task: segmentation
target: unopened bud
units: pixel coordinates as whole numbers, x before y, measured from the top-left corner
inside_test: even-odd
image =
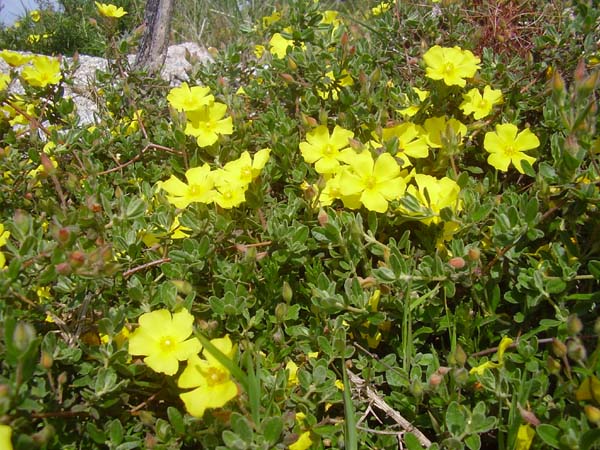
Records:
[[[585,348],[581,342],[577,339],[573,339],[568,342],[567,347],[567,354],[570,359],[577,362],[584,361],[587,357],[587,352]]]
[[[57,232],[57,240],[62,244],[67,243],[71,237],[71,233],[69,229],[65,227],[61,227]]]
[[[53,164],[50,158],[47,154],[42,152],[40,155],[41,164],[42,164],[44,171],[47,175],[53,175],[56,173],[56,169]]]
[[[457,368],[453,369],[452,374],[452,376],[457,385],[465,385],[468,380],[469,375],[468,371],[464,368],[460,367],[462,368]]]
[[[548,356],[546,364],[549,373],[551,374],[555,374],[555,375],[559,373],[561,369],[561,365],[560,361],[556,360],[552,356]]]
[[[342,47],[346,47],[347,46],[349,41],[349,37],[347,32],[344,32],[341,37],[340,40],[341,45]]]
[[[563,358],[567,353],[567,346],[561,341],[555,338],[554,338],[552,342],[552,350],[556,357]]]
[[[40,364],[44,369],[48,370],[52,367],[53,363],[53,357],[50,353],[43,351],[41,353],[40,360]]]
[[[10,389],[9,385],[5,384],[0,384],[0,399],[3,398],[8,397],[10,392]]]
[[[583,83],[586,77],[587,73],[585,65],[585,62],[583,58],[581,58],[578,63],[574,73],[574,79],[576,86],[578,86],[582,83]]]
[[[443,376],[438,373],[434,373],[430,376],[429,381],[429,386],[432,388],[436,388],[440,385],[443,380]]]
[[[457,344],[456,349],[449,355],[448,359],[448,363],[451,365],[462,367],[465,365],[467,359],[467,355],[466,354],[460,345],[461,344]]]
[[[297,64],[292,57],[288,56],[287,59],[287,64],[288,68],[292,71],[296,71],[298,66],[297,65]]]
[[[536,426],[540,425],[541,421],[538,419],[534,413],[530,411],[523,408],[519,405],[518,408],[521,416],[523,420],[531,425]]]
[[[293,291],[290,285],[287,281],[284,281],[282,285],[282,296],[285,302],[289,304],[291,301],[293,297]]]
[[[72,268],[77,268],[82,266],[85,262],[86,258],[85,253],[81,252],[83,251],[76,250],[69,255],[69,263]]]
[[[590,405],[586,405],[584,408],[585,413],[588,420],[593,423],[597,426],[600,426],[600,409],[594,406]]]
[[[326,211],[320,208],[317,218],[320,225],[321,226],[325,226],[328,222],[329,217]]]
[[[316,127],[318,124],[317,120],[314,118],[313,117],[302,114],[302,116],[301,117],[304,125],[307,125],[311,127]]]
[[[569,334],[569,335],[573,336],[578,334],[582,331],[583,327],[583,325],[581,321],[577,315],[575,314],[571,314],[567,319],[567,330]]]
[[[467,253],[468,257],[471,261],[478,261],[480,258],[481,251],[477,248],[470,248]]]
[[[554,70],[552,74],[551,82],[551,86],[552,90],[555,94],[561,94],[564,92],[565,88],[565,84],[564,80],[558,71]]]
[[[422,398],[424,391],[423,385],[421,381],[417,379],[415,379],[411,384],[409,389],[410,389],[411,394],[418,399]]]
[[[57,382],[59,385],[63,385],[67,383],[68,379],[68,377],[67,372],[63,371],[64,372],[61,372],[57,378]]]
[[[55,270],[58,274],[63,275],[68,275],[72,273],[72,269],[70,264],[66,262],[61,262],[63,263],[60,263],[55,266]]]
[[[16,325],[12,337],[14,346],[22,353],[26,351],[31,343],[36,337],[36,332],[34,327],[30,323],[20,321]]]
[[[448,261],[449,265],[455,269],[460,269],[464,268],[466,264],[465,260],[461,257],[453,257]]]
[[[278,303],[275,309],[275,315],[276,319],[280,322],[284,322],[286,318],[288,310],[288,305],[285,303]]]
[[[292,75],[287,73],[283,73],[279,76],[287,83],[294,83],[295,81]]]
[[[376,84],[380,81],[381,77],[381,70],[379,67],[375,67],[377,68],[371,73],[370,77],[370,81],[372,85]]]

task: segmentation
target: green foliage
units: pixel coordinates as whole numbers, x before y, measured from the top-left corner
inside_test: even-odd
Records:
[[[258,18],[215,53],[214,62],[193,65],[189,86],[207,86],[233,120],[233,134],[221,134],[215,144],[201,148],[186,129],[186,118],[168,105],[169,83],[137,72],[120,72],[140,4],[122,3],[132,16],[112,28],[88,24],[80,28],[103,34],[96,49],[104,48],[115,63],[96,77],[97,124],[79,125],[76,109],[62,94],[71,72],[63,66],[62,81],[42,87],[29,86],[15,68],[8,76],[24,81],[22,99],[2,90],[1,148],[0,221],[0,316],[0,424],[12,427],[14,449],[139,448],[284,449],[309,439],[313,448],[395,448],[400,437],[406,449],[422,448],[421,433],[434,443],[429,448],[593,448],[598,443],[600,355],[597,307],[600,297],[600,147],[598,136],[597,10],[584,2],[534,2],[547,20],[531,23],[507,21],[519,47],[490,40],[492,5],[512,2],[396,2],[378,15],[374,3],[350,12],[349,6],[296,0],[268,6],[266,21],[258,4],[241,9],[236,24]],[[175,312],[184,307],[195,317],[195,333],[213,359],[230,373],[239,389],[235,399],[196,418],[186,412],[177,377],[153,372],[139,355],[130,355],[127,338],[143,313],[163,309]],[[342,194],[327,204],[321,196],[332,177],[317,172],[301,153],[301,145],[318,125],[352,131],[349,150],[392,154],[408,187],[403,195],[388,199],[386,212],[370,211],[366,200],[351,210]],[[269,147],[269,160],[245,189],[245,201],[233,209],[198,201],[177,209],[164,183],[173,176],[188,184],[187,171],[207,164],[215,174],[248,151],[252,155]],[[541,144],[527,153],[536,161],[502,171],[489,164],[485,138],[501,123],[533,132]],[[479,71],[463,88],[428,78],[422,56],[435,45],[472,50],[481,59]],[[399,135],[383,138],[393,126],[409,122],[425,129],[427,119],[446,115],[464,123],[466,136],[446,125],[424,159],[408,153]],[[468,90],[488,85],[503,92],[504,101],[478,121],[460,107]],[[2,42],[23,42],[26,32],[76,16],[80,2],[64,2],[64,13],[42,10],[40,23],[24,19],[22,30],[2,30]],[[417,174],[456,184],[458,199],[445,205],[433,187],[418,189]],[[236,345],[232,358],[210,342],[227,334]],[[290,41],[280,58],[269,51],[274,34]],[[323,23],[324,9],[339,7],[340,25]],[[86,2],[81,18],[96,14]],[[422,100],[413,88],[430,91]],[[415,105],[412,118],[400,111]],[[409,430],[390,411],[412,424]]]

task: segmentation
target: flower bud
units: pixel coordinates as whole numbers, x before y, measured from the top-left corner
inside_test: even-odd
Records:
[[[291,287],[287,281],[284,281],[282,287],[282,296],[285,302],[289,304],[291,301],[293,297],[293,291]]]
[[[72,273],[72,269],[69,263],[65,262],[61,262],[63,263],[60,263],[55,266],[55,270],[58,274],[63,275],[68,275]]]
[[[50,158],[47,154],[42,152],[40,155],[41,164],[42,164],[44,171],[47,175],[53,175],[56,173],[56,169],[53,164]]]
[[[571,314],[567,319],[567,330],[569,334],[569,335],[573,336],[578,334],[582,331],[583,327],[583,325],[581,321],[577,315],[575,314]]]
[[[414,379],[409,388],[411,393],[415,398],[420,399],[423,397],[424,391],[423,385],[421,381],[417,379]]]
[[[587,357],[587,352],[585,348],[581,342],[577,339],[573,339],[568,342],[567,347],[567,354],[570,359],[579,362],[584,361]]]
[[[69,263],[72,268],[76,268],[80,267],[84,264],[86,259],[86,255],[82,251],[76,250],[69,255]]]
[[[521,416],[523,420],[531,425],[536,426],[540,425],[541,421],[538,419],[534,413],[521,407],[519,404],[518,407]]]
[[[71,234],[70,230],[66,227],[62,227],[57,231],[57,235],[56,237],[59,242],[59,243],[64,244],[68,242],[70,240]]]
[[[59,385],[63,385],[67,383],[68,379],[68,377],[67,372],[63,371],[64,372],[61,372],[57,378],[57,382]]]
[[[317,218],[320,225],[321,226],[325,226],[328,222],[328,215],[326,211],[320,208]]]
[[[26,351],[31,343],[36,337],[36,333],[35,329],[30,323],[24,322],[19,321],[16,325],[13,334],[13,343],[17,350],[22,353]]]
[[[451,365],[462,367],[465,365],[467,359],[467,355],[466,354],[460,345],[461,344],[457,344],[456,349],[449,355],[448,359],[448,363]]]
[[[461,257],[452,257],[448,262],[451,267],[455,269],[460,269],[464,268],[466,264],[465,260]]]
[[[565,84],[564,80],[558,71],[554,70],[552,74],[551,82],[551,86],[553,93],[557,94],[561,94],[564,92],[565,88]]]
[[[280,322],[284,322],[288,311],[288,305],[285,303],[278,303],[275,309],[275,315],[276,319]]]
[[[292,75],[291,75],[287,73],[283,73],[279,76],[287,83],[294,83],[295,81]]]
[[[295,63],[294,59],[289,56],[287,58],[287,64],[288,68],[292,71],[296,71],[298,67],[296,61]]]
[[[53,363],[53,357],[50,353],[43,351],[41,353],[40,360],[40,364],[44,369],[48,370],[52,367]]]
[[[462,368],[457,368],[453,369],[452,373],[452,377],[454,378],[456,384],[461,385],[465,385],[468,380],[469,374],[467,370],[461,367]]]
[[[477,248],[470,248],[468,251],[467,255],[470,260],[473,261],[478,261],[480,258],[480,250]]]
[[[557,360],[550,356],[548,356],[546,365],[547,365],[548,372],[551,374],[555,374],[555,375],[559,373],[561,369],[561,365],[560,361]]]
[[[584,408],[585,413],[588,420],[593,423],[597,426],[600,426],[600,409],[594,406],[590,405],[586,405]]]
[[[429,378],[429,382],[428,382],[430,387],[435,389],[436,388],[440,385],[443,380],[443,376],[441,374],[437,373],[433,373]]]
[[[552,341],[552,350],[556,357],[563,358],[567,353],[567,346],[561,341],[555,338]]]

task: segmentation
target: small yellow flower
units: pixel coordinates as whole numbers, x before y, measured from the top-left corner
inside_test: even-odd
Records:
[[[140,326],[131,335],[129,339],[129,354],[134,355],[145,355],[144,362],[154,371],[172,375],[177,373],[179,366],[179,361],[184,361],[199,352],[202,347],[199,341],[195,338],[189,338],[193,331],[194,316],[184,309],[172,315],[166,308],[141,315],[139,321]]]
[[[478,366],[472,368],[469,373],[472,374],[482,375],[486,369],[491,369],[501,367],[503,364],[503,356],[505,351],[514,341],[510,338],[506,336],[502,338],[502,339],[499,345],[497,353],[497,363],[490,361],[488,361]]]
[[[238,395],[238,389],[236,384],[231,378],[229,370],[224,366],[208,351],[204,350],[202,359],[197,355],[192,355],[188,360],[187,366],[179,378],[178,386],[184,389],[195,388],[179,395],[184,403],[187,410],[192,416],[200,418],[204,415],[205,410],[209,408],[219,408]],[[223,338],[210,340],[212,344],[227,357],[232,358],[235,350],[228,335]]]
[[[187,82],[183,82],[180,86],[172,89],[167,96],[167,100],[172,107],[178,111],[194,111],[199,109],[204,106],[210,106],[214,101],[214,96],[210,92],[210,87],[196,86],[189,87]]]
[[[172,204],[178,208],[185,208],[190,204],[195,202],[206,203],[211,203],[214,198],[214,192],[212,191],[214,184],[214,179],[208,164],[202,166],[191,168],[186,171],[185,176],[188,183],[185,183],[173,175],[167,180],[161,183],[161,189],[168,193],[167,200]]]
[[[464,87],[466,83],[465,79],[473,77],[479,68],[480,58],[476,56],[469,50],[463,50],[457,46],[451,48],[435,45],[426,52],[423,57],[426,64],[426,76],[434,80],[443,80],[445,84],[449,86],[456,85]]]
[[[121,18],[128,13],[121,7],[115,6],[117,5],[100,3],[96,1],[95,4],[100,14],[105,17],[112,18]]]
[[[45,87],[50,84],[57,84],[62,78],[60,71],[60,63],[58,59],[44,56],[33,57],[33,64],[24,68],[21,74],[23,78],[29,85],[37,87]]]
[[[23,65],[29,62],[32,58],[32,56],[19,53],[14,51],[6,50],[2,50],[0,53],[0,57],[4,59],[6,63],[13,67],[18,67]]]
[[[462,109],[465,115],[473,114],[473,117],[477,120],[481,119],[489,115],[492,110],[493,106],[502,103],[503,100],[502,91],[493,89],[488,85],[484,87],[483,95],[477,88],[470,89],[470,91],[463,95],[463,101],[458,108]]]
[[[528,424],[521,424],[518,430],[515,445],[515,450],[529,450],[536,433],[534,429]]]
[[[50,300],[52,297],[51,290],[50,286],[46,286],[44,287],[38,287],[36,291],[36,293],[40,302],[44,302],[46,300]]]
[[[336,125],[331,136],[326,125],[320,125],[306,135],[306,141],[299,144],[302,156],[307,163],[311,164],[315,163],[315,169],[318,173],[325,174],[329,174],[334,172],[338,169],[340,162],[344,160],[346,156],[350,156],[355,152],[349,148],[349,140],[354,136],[353,132]]]
[[[490,154],[488,157],[488,163],[498,170],[507,171],[511,162],[519,172],[523,175],[522,161],[526,161],[531,165],[535,162],[535,158],[524,153],[526,151],[537,148],[540,144],[539,138],[528,129],[519,132],[517,126],[510,124],[498,124],[495,132],[487,132],[484,138],[484,148]]]
[[[12,428],[8,425],[0,424],[0,449],[5,450],[13,450],[12,442],[11,438],[12,434]]]
[[[41,15],[39,10],[34,10],[30,12],[30,16],[33,22],[37,22],[36,23],[40,21]]]
[[[294,443],[289,446],[289,450],[305,450],[309,449],[312,445],[313,442],[310,437],[310,431],[304,431]]]
[[[280,59],[285,58],[288,48],[294,46],[294,41],[283,37],[280,33],[274,33],[269,42],[269,51],[275,56]]]
[[[383,1],[371,9],[371,12],[373,16],[377,16],[382,14],[390,9],[392,5],[392,2],[388,1]]]
[[[195,136],[199,147],[205,147],[213,145],[218,139],[219,135],[229,135],[233,133],[233,122],[231,117],[225,117],[227,110],[227,105],[215,101],[212,105],[202,106],[196,110],[187,112],[187,123],[184,132],[186,135]]]
[[[294,362],[290,360],[286,364],[285,368],[288,372],[288,383],[290,386],[294,386],[298,385],[298,379],[297,375],[298,367]]]

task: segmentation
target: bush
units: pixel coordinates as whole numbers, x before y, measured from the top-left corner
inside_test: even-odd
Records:
[[[584,2],[540,2],[496,16],[497,8],[517,8],[509,2],[405,2],[373,4],[348,14],[331,12],[317,2],[285,1],[216,54],[213,62],[195,66],[187,83],[177,87],[135,71],[98,72],[96,90],[101,118],[91,127],[79,125],[72,102],[62,96],[68,73],[59,81],[52,60],[36,59],[7,77],[21,79],[26,91],[20,98],[3,90],[1,220],[0,324],[0,438],[12,434],[13,448],[221,448],[226,449],[395,448],[400,441],[405,448],[593,448],[598,439],[598,289],[600,280],[598,114],[597,9]],[[117,55],[117,67],[127,67],[125,55]]]

